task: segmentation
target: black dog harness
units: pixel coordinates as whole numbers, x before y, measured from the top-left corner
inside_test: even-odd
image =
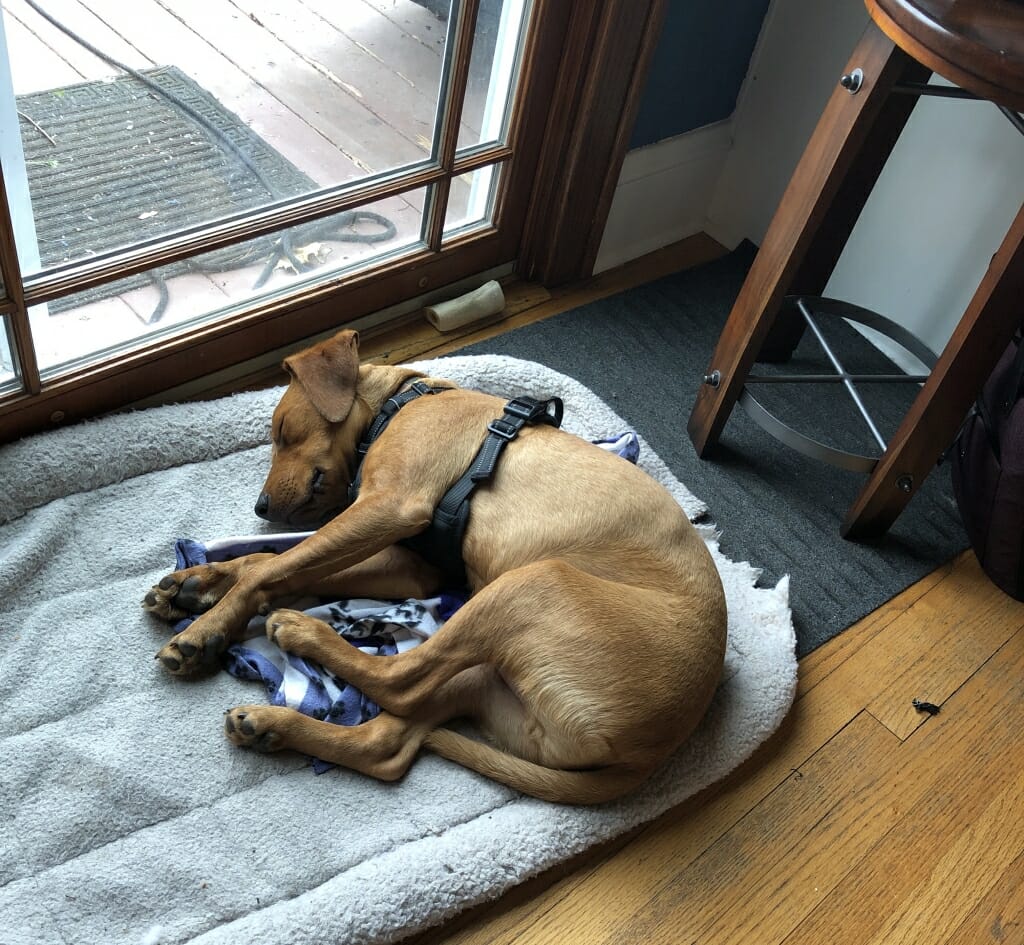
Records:
[[[430,526],[424,531],[401,542],[441,570],[448,581],[460,586],[467,580],[462,555],[462,544],[470,513],[470,498],[478,485],[492,478],[499,458],[506,445],[515,439],[524,425],[542,423],[557,427],[561,424],[564,403],[558,398],[540,401],[520,396],[506,403],[502,417],[497,418],[488,425],[488,433],[468,469],[446,493],[436,508]],[[357,450],[358,466],[349,489],[349,502],[355,502],[360,490],[363,460],[370,447],[402,407],[422,396],[442,393],[453,388],[436,388],[417,381],[406,390],[389,399],[375,418]]]

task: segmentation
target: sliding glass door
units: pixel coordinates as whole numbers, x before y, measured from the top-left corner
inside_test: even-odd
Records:
[[[0,404],[75,385],[80,379],[146,362],[146,353],[164,356],[219,331],[235,332],[239,356],[279,339],[310,334],[325,321],[260,333],[260,322],[323,299],[337,288],[453,256],[480,239],[492,246],[446,268],[454,276],[501,262],[498,210],[508,195],[524,133],[521,103],[536,3],[522,0],[132,0],[0,0],[6,57],[0,64],[0,156],[8,207],[3,272],[16,287],[1,303],[7,318],[0,339]],[[423,273],[415,288],[437,287],[444,276]],[[415,295],[407,278],[398,294]]]

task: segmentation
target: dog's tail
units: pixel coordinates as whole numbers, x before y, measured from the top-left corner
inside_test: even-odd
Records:
[[[524,793],[551,802],[571,804],[597,804],[617,798],[635,787],[645,779],[649,772],[623,766],[614,766],[585,770],[567,770],[550,768],[522,759],[489,745],[445,728],[438,728],[428,734],[423,744],[428,749],[443,757]]]

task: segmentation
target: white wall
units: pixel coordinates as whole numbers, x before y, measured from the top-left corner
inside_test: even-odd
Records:
[[[904,325],[935,350],[942,349],[1024,198],[1024,137],[989,103],[925,99],[919,103],[865,208],[825,293],[873,309]],[[767,17],[733,121],[734,146],[728,156],[708,208],[707,232],[730,247],[746,237],[760,244],[781,194],[824,106],[868,19],[862,0],[775,0]]]
[[[593,271],[601,272],[706,230],[708,203],[732,143],[731,122],[723,121],[672,137],[628,152],[624,161]]]

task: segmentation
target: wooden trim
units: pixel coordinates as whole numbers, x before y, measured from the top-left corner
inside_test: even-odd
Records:
[[[499,232],[502,259],[515,259],[519,254],[523,231],[536,185],[542,150],[551,122],[551,107],[528,107],[528,103],[553,103],[561,71],[561,64],[569,41],[573,6],[560,0],[535,0],[531,13],[532,23],[528,33],[521,66],[519,90],[512,106],[507,139],[516,159],[508,165],[508,181],[503,183],[495,204],[493,220]],[[457,173],[462,173],[461,167],[456,166]]]
[[[520,266],[523,277],[553,285],[590,276],[639,104],[641,93],[667,7],[667,0],[609,0],[601,4],[577,4],[573,10],[568,45],[563,53],[544,144],[520,254]]]
[[[466,88],[468,83],[479,0],[462,0],[458,5],[458,17],[455,24],[453,48],[451,54],[454,64],[446,86],[443,104],[439,118],[439,134],[438,161],[447,176],[433,185],[425,222],[424,241],[431,250],[438,251],[441,246],[451,185],[451,176],[456,154]]]
[[[429,198],[424,216],[422,238],[425,245],[433,251],[438,251],[441,247],[451,185],[451,177],[446,177],[431,186]]]
[[[512,158],[514,153],[510,147],[504,145],[496,146],[491,145],[479,150],[475,150],[454,159],[451,171],[451,177],[457,177],[489,165],[503,163]]]
[[[11,307],[5,306],[5,317],[9,320],[15,356],[17,363],[19,381],[29,395],[38,394],[41,388],[41,380],[27,312],[23,282],[21,276],[7,191],[2,169],[0,167],[0,271],[2,275],[4,288]]]

